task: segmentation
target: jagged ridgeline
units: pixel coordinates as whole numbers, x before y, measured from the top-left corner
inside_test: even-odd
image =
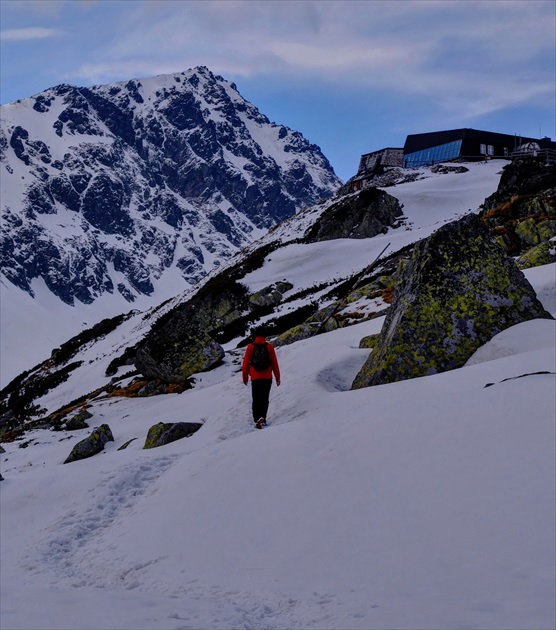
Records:
[[[104,294],[118,293],[130,302],[140,295],[151,295],[167,275],[170,281],[194,284],[218,261],[224,260],[280,221],[334,193],[341,183],[319,148],[297,132],[272,122],[241,96],[234,84],[201,67],[180,73],[87,88],[60,85],[28,99],[2,106],[0,141],[2,177],[2,239],[0,250],[2,273],[12,283],[33,296],[33,280],[42,279],[50,291],[67,304],[90,303]]]

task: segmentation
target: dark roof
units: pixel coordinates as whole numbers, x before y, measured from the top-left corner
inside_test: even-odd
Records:
[[[507,145],[511,151],[526,142],[535,142],[539,143],[543,142],[543,147],[551,148],[556,147],[556,143],[551,141],[549,138],[543,140],[522,136],[518,134],[506,134],[469,128],[461,128],[457,129],[407,135],[404,147],[404,154],[408,154],[437,145],[446,144],[455,140],[464,139],[493,144]]]

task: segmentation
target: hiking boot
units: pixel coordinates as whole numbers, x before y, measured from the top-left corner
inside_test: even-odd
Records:
[[[266,423],[265,419],[261,417],[256,423],[256,425],[255,425],[257,429],[261,429]]]

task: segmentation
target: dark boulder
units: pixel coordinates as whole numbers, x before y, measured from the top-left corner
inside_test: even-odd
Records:
[[[160,422],[150,428],[145,442],[144,449],[149,449],[154,448],[188,437],[200,429],[203,425],[200,423],[182,422],[172,423],[166,423]]]
[[[104,450],[105,444],[109,441],[114,441],[114,437],[110,428],[106,423],[97,428],[86,438],[75,445],[70,454],[64,462],[64,464],[91,457],[99,453]]]
[[[86,421],[94,416],[85,409],[84,409],[72,417],[67,420],[63,428],[68,431],[72,431],[84,429],[89,427]]]
[[[250,295],[249,300],[250,304],[256,307],[261,307],[274,306],[280,303],[283,298],[283,294],[293,288],[292,284],[286,281],[279,281],[264,288],[257,292]]]
[[[191,375],[208,370],[219,364],[224,357],[224,351],[220,344],[214,339],[218,333],[224,331],[235,322],[242,319],[243,313],[249,310],[248,293],[246,287],[230,279],[226,273],[222,273],[205,284],[194,297],[176,309],[164,315],[157,320],[146,338],[141,344],[136,353],[135,366],[143,375],[150,379],[159,379],[166,383],[181,383],[187,380]]]
[[[533,289],[522,273],[497,243],[477,216],[472,214],[441,228],[428,238],[417,245],[410,261],[403,271],[376,347],[353,382],[353,389],[429,375],[461,367],[478,348],[504,329],[524,321],[536,318],[552,318],[539,301]]]
[[[121,446],[117,449],[118,451],[125,450],[133,441],[137,439],[138,438],[131,438],[131,439],[127,441]]]
[[[342,238],[370,238],[387,231],[388,227],[398,226],[403,215],[402,209],[398,200],[384,191],[376,188],[367,188],[356,194],[341,198],[338,202],[330,206],[309,229],[305,235],[306,242],[312,242]]]

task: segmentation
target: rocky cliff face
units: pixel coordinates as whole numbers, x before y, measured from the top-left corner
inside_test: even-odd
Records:
[[[343,238],[371,238],[379,234],[387,232],[389,228],[396,228],[403,224],[403,211],[398,200],[384,191],[377,188],[366,188],[358,193],[342,197],[334,204],[324,212],[305,234],[305,241],[310,242]]]
[[[556,236],[556,167],[531,158],[526,158],[509,163],[503,170],[498,190],[486,199],[480,216],[495,235],[498,241],[510,255],[523,257],[518,263],[521,268],[554,262],[556,258],[554,247],[549,245],[549,241]]]
[[[207,270],[279,221],[333,193],[340,183],[320,149],[292,130],[272,123],[240,95],[233,84],[201,67],[182,73],[89,88],[61,85],[23,101],[3,106],[0,145],[3,232],[0,247],[1,269],[10,282],[33,295],[33,281],[39,277],[56,296],[70,305],[76,300],[89,304],[105,293],[118,292],[131,302],[140,294],[152,294],[156,284],[167,279],[175,284],[197,281]]]

